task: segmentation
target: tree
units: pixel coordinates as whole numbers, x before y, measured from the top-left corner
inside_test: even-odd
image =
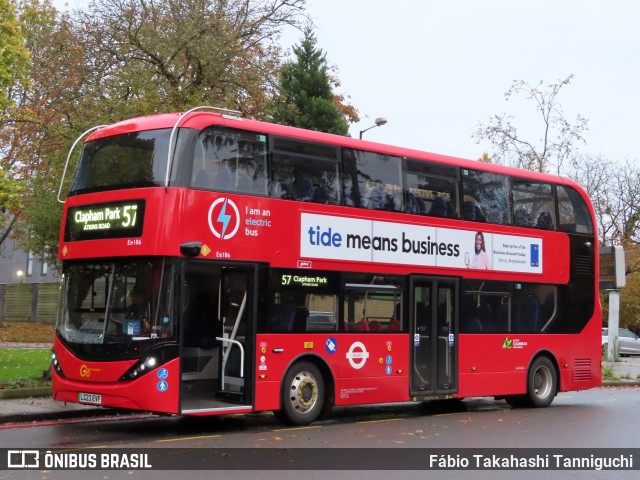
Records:
[[[317,47],[317,41],[310,24],[304,28],[304,35],[300,44],[292,48],[297,60],[287,62],[283,65],[280,75],[280,90],[273,103],[272,112],[273,121],[286,125],[342,135],[347,135],[349,123],[358,120],[357,112],[352,107],[345,103],[345,98],[334,94],[333,87],[338,83],[329,75],[325,53]]]
[[[5,171],[1,166],[0,169],[0,225],[3,229],[0,229],[0,244],[1,246],[11,232],[18,219],[19,213],[21,209],[22,205],[21,199],[24,192],[24,183],[11,177]]]
[[[30,180],[23,204],[23,215],[28,221],[22,221],[16,225],[16,234],[23,249],[27,251],[36,252],[43,261],[55,266],[57,262],[57,246],[60,233],[60,224],[63,210],[62,205],[57,200],[57,196],[51,194],[52,187],[58,184],[56,175],[48,176],[42,172]]]
[[[573,158],[565,172],[585,188],[592,201],[596,216],[599,237],[601,245],[621,245],[625,248],[626,271],[626,287],[621,291],[620,306],[620,325],[636,331],[640,328],[640,168],[635,161],[627,159],[624,163],[614,162],[603,155],[583,155]],[[601,299],[604,306],[608,305],[608,295],[602,294]],[[607,308],[603,308],[603,316],[606,324],[608,318]]]
[[[0,245],[26,217],[25,206],[31,192],[30,183],[40,176],[51,184],[55,183],[56,170],[52,168],[65,145],[64,128],[64,119],[74,114],[74,103],[70,101],[67,92],[74,77],[61,66],[73,64],[79,58],[71,53],[76,42],[68,39],[68,24],[56,18],[56,12],[48,0],[25,0],[15,3],[15,12],[24,32],[22,39],[25,47],[30,53],[29,67],[24,76],[15,78],[9,91],[11,103],[3,111],[0,120],[0,163],[4,184],[9,186],[3,195],[9,215],[0,239]],[[52,245],[55,237],[59,232],[59,225],[56,233],[52,232]]]
[[[610,245],[614,245],[615,227],[611,220],[611,200],[610,189],[615,168],[615,164],[603,155],[590,155],[586,154],[574,157],[565,169],[565,173],[584,188],[590,197],[595,211],[598,229],[598,235],[601,243]]]
[[[637,333],[640,332],[640,248],[635,244],[625,248],[625,260],[627,273],[626,278],[626,286],[621,290],[620,299],[620,326],[630,329]]]
[[[564,169],[566,174],[584,187],[589,195],[594,206],[599,230],[599,236],[601,243],[608,245],[621,245],[627,249],[633,246],[640,246],[640,168],[635,161],[627,160],[622,164],[609,160],[605,155],[580,155],[571,160],[569,168]]]
[[[63,164],[69,147],[79,134],[92,126],[150,113],[185,109],[203,104],[239,109],[246,115],[264,118],[266,107],[276,90],[281,54],[277,41],[283,26],[296,25],[305,0],[156,0],[152,2],[133,0],[95,0],[85,9],[69,14],[59,14],[48,0],[23,0],[17,3],[16,15],[22,21],[26,48],[31,52],[31,65],[23,81],[16,82],[11,91],[13,102],[0,121],[0,164],[2,168],[2,186],[19,179],[22,189],[20,210],[20,223],[12,222],[21,234],[21,244],[44,258],[55,254],[59,236],[60,206],[55,200]]]
[[[479,141],[488,140],[496,150],[491,157],[501,162],[521,168],[543,172],[553,171],[559,173],[565,161],[569,160],[575,153],[576,144],[584,141],[582,134],[587,128],[587,120],[578,115],[573,124],[566,120],[557,98],[562,88],[570,83],[573,74],[565,79],[545,86],[542,81],[535,87],[522,80],[516,80],[505,94],[507,102],[514,95],[525,95],[528,100],[533,100],[537,111],[542,120],[541,138],[536,141],[524,138],[513,124],[513,116],[505,114],[493,116],[487,124],[478,124],[474,137]]]
[[[600,243],[604,245],[621,245],[625,248],[627,268],[627,286],[621,293],[621,325],[634,329],[640,327],[640,231],[640,169],[635,161],[626,160],[623,164],[611,161],[604,155],[579,155],[576,150],[576,145],[584,140],[581,135],[587,128],[587,121],[578,114],[573,124],[565,119],[557,98],[562,88],[570,83],[572,76],[553,84],[545,85],[541,82],[534,87],[523,81],[515,81],[505,95],[507,101],[514,95],[525,94],[527,99],[534,101],[538,113],[542,119],[542,137],[537,143],[524,138],[513,125],[513,117],[505,115],[496,115],[485,125],[480,124],[474,136],[479,140],[489,140],[495,148],[494,159],[519,167],[542,171],[550,170],[567,175],[583,186],[591,198],[595,212]],[[606,295],[602,295],[603,305],[607,302]]]
[[[21,137],[15,134],[15,119],[11,117],[22,101],[22,93],[29,81],[28,74],[31,64],[29,56],[28,39],[30,35],[29,24],[24,17],[25,6],[24,2],[0,0],[0,206],[2,210],[0,217],[0,246],[9,237],[21,214],[25,189],[25,176],[17,154]]]
[[[23,25],[17,17],[14,2],[9,0],[0,0],[0,113],[12,103],[11,94],[12,89],[16,82],[24,80],[29,61],[29,51],[24,47],[23,29]]]
[[[611,185],[607,190],[610,196],[609,211],[613,232],[612,236],[618,243],[627,248],[640,245],[640,169],[635,161],[627,161],[613,170]]]
[[[487,152],[483,152],[482,156],[477,160],[484,163],[493,163],[493,159],[491,157]]]
[[[277,43],[283,26],[296,25],[305,0],[157,0],[152,2],[135,0],[95,0],[77,19],[89,50],[87,62],[101,74],[94,79],[95,94],[125,118],[136,114],[178,110],[200,105],[211,105],[236,109],[249,116],[263,117],[266,104],[275,91],[280,64],[280,49]]]

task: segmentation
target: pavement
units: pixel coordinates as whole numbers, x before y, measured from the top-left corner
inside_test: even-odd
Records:
[[[0,399],[0,430],[4,425],[16,423],[29,423],[71,419],[86,419],[94,417],[120,417],[124,418],[139,415],[149,415],[145,412],[134,412],[96,406],[54,401],[50,395],[46,396],[5,399]],[[640,357],[625,357],[616,362],[603,362],[603,369],[612,368],[616,380],[603,380],[603,386],[640,386]],[[22,348],[48,348],[47,344],[31,344],[27,346],[21,344]],[[0,348],[6,347],[10,344],[0,343]]]
[[[637,357],[621,357],[617,362],[603,362],[602,365],[603,370],[610,368],[613,370],[613,376],[620,380],[615,380],[603,381],[603,386],[632,385],[640,385],[640,357],[636,356]]]
[[[43,394],[43,388],[28,388],[6,391],[8,397],[9,393],[13,398],[0,398],[0,429],[4,425],[14,423],[27,423],[98,416],[119,415],[121,411],[113,409],[94,406],[68,403],[54,401],[50,394],[50,389]],[[52,343],[20,342],[0,342],[0,348],[25,348],[52,349]]]

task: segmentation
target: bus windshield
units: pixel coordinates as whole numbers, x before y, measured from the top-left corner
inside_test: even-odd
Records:
[[[75,176],[69,194],[73,195],[92,192],[125,188],[147,187],[163,185],[166,173],[170,129],[162,129],[130,133],[98,139],[87,143],[84,148],[77,167]]]
[[[58,334],[68,342],[89,344],[122,343],[160,338],[170,338],[174,336],[171,314],[171,301],[172,277],[170,263],[161,258],[152,259],[122,260],[106,262],[76,262],[66,265],[64,271],[64,280],[57,327]]]

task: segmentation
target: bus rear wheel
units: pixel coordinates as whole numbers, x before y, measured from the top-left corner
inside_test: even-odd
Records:
[[[325,388],[324,379],[321,372],[313,363],[305,361],[300,361],[293,365],[288,371],[284,382],[282,396],[282,408],[278,416],[283,418],[288,423],[294,425],[304,425],[309,424],[316,420],[322,411],[325,400]]]
[[[523,395],[511,396],[506,397],[505,399],[512,407],[529,407],[540,408],[549,406],[552,402],[557,392],[557,373],[555,367],[550,359],[545,356],[541,356],[535,359],[529,370],[527,380],[527,393]]]

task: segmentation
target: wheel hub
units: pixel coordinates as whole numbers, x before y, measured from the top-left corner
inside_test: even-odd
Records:
[[[545,398],[549,395],[551,387],[551,375],[549,371],[543,367],[539,367],[536,371],[534,375],[533,385],[535,394],[540,398]]]
[[[307,372],[302,372],[295,377],[291,387],[292,392],[291,401],[295,409],[302,412],[309,410],[314,406],[317,400],[318,392],[317,383],[315,378]]]

